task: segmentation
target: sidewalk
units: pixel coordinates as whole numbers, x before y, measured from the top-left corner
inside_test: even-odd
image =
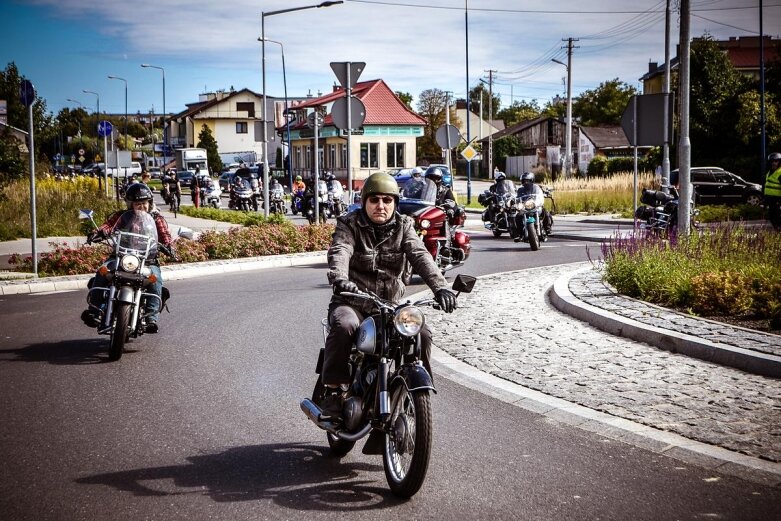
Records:
[[[684,461],[752,481],[781,487],[781,382],[778,371],[781,366],[781,338],[684,315],[615,294],[588,262],[510,272],[481,277],[473,293],[459,297],[459,308],[454,314],[428,313],[427,322],[434,331],[436,371],[468,387],[563,422]],[[324,252],[167,266],[163,268],[165,279],[174,280],[232,271],[324,263]],[[85,289],[89,275],[31,280],[0,280],[0,295]],[[176,218],[170,222],[187,226],[187,220]]]

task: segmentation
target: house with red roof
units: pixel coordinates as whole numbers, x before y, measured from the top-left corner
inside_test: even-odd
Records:
[[[365,110],[365,118],[362,127],[353,129],[350,144],[350,163],[354,188],[359,188],[367,177],[375,172],[413,167],[417,164],[416,139],[422,135],[426,121],[399,99],[382,79],[358,82],[352,89],[352,95],[363,103]],[[315,161],[314,130],[308,126],[308,116],[315,111],[323,115],[323,123],[319,130],[318,143],[319,172],[330,171],[345,184],[347,179],[347,131],[336,127],[331,112],[335,101],[346,96],[343,88],[335,86],[333,92],[316,98],[308,99],[296,104],[287,111],[293,114],[290,125],[292,170],[294,175],[301,175],[305,180],[313,177]],[[278,128],[279,133],[285,132],[283,128]]]
[[[714,40],[728,58],[736,70],[755,80],[759,80],[760,74],[760,43],[763,43],[764,61],[765,69],[772,62],[776,61],[780,58],[779,51],[781,47],[781,40],[766,35],[762,40],[757,36],[730,37],[726,40]],[[643,84],[643,94],[654,94],[663,92],[664,62],[660,65],[656,62],[650,62],[648,72],[639,79]],[[676,55],[670,61],[671,70],[677,70],[679,65],[679,59]],[[693,38],[694,42],[700,38]]]

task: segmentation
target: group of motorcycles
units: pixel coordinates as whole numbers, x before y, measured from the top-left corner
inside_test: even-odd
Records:
[[[324,223],[330,218],[336,218],[347,212],[347,205],[344,200],[344,187],[336,180],[329,182],[323,180],[318,181],[317,194],[310,186],[303,190],[297,190],[293,192],[291,200],[291,210],[294,215],[300,214],[306,217],[311,225],[318,221]],[[315,217],[315,197],[317,197],[317,211],[320,215]]]
[[[495,184],[492,190],[487,190],[478,196],[478,202],[487,208],[482,215],[485,228],[491,231],[497,238],[506,232],[514,237],[519,237],[521,241],[529,244],[532,251],[538,251],[541,243],[547,240],[548,234],[543,224],[543,207],[539,205],[534,194],[524,195],[517,195],[512,181],[507,180],[502,183]],[[552,189],[540,187],[545,198],[553,199]]]
[[[680,195],[676,187],[671,185],[664,187],[667,191],[662,190],[642,189],[641,200],[642,204],[635,211],[635,218],[640,224],[641,229],[666,238],[678,227],[678,212]],[[694,207],[694,201],[690,200],[691,229],[698,229],[700,224],[697,218],[699,210]]]

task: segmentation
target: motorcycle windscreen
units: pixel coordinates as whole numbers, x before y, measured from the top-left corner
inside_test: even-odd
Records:
[[[508,194],[515,195],[515,188],[513,182],[509,180],[505,179],[505,180],[500,182],[496,182],[495,191],[497,195],[503,195]]]
[[[420,179],[412,178],[407,182],[402,190],[401,195],[403,199],[413,199],[427,202],[433,205],[436,201],[437,191],[437,187],[435,183],[429,179],[421,178]]]
[[[124,212],[113,228],[112,233],[123,232],[118,234],[118,242],[117,246],[123,251],[147,252],[147,255],[153,256],[157,254],[157,245],[158,239],[157,228],[154,219],[150,213],[138,210],[129,210]]]

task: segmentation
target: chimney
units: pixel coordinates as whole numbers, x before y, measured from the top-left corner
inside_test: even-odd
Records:
[[[658,68],[658,62],[649,62],[649,67],[648,72],[651,73],[655,72]]]

